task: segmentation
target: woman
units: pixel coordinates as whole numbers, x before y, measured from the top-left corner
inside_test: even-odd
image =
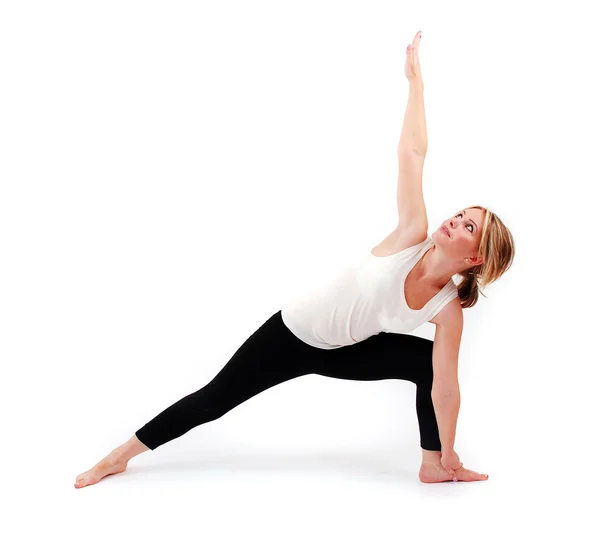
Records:
[[[481,206],[472,206],[460,211],[429,236],[422,190],[422,170],[427,147],[422,83],[418,54],[420,31],[407,49],[405,72],[411,86],[398,152],[399,163],[398,200],[399,223],[395,230],[358,262],[349,266],[333,281],[295,300],[271,317],[245,341],[225,366],[209,383],[170,406],[138,430],[133,437],[75,480],[76,489],[93,484],[108,475],[123,472],[131,458],[149,449],[153,450],[204,423],[215,420],[258,393],[294,378],[309,374],[364,381],[396,378],[416,383],[416,405],[423,456],[419,477],[422,482],[487,480],[488,476],[464,468],[453,446],[460,400],[457,369],[464,309],[474,306],[478,299],[479,288],[495,281],[512,265],[514,245],[511,233],[494,213]],[[434,341],[406,334],[426,321],[436,324]],[[452,278],[456,274],[462,277],[457,287]]]

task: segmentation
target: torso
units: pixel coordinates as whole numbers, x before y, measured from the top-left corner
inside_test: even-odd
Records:
[[[431,286],[432,285],[423,284],[423,281],[419,281],[413,273],[414,267],[409,273],[405,279],[404,286],[404,293],[407,304],[409,308],[416,311],[421,309],[436,295],[442,290],[442,288]]]
[[[422,309],[426,304],[430,300],[443,289],[433,285],[427,284],[419,280],[415,272],[418,262],[405,278],[404,287],[404,295],[409,308],[416,311]],[[384,257],[393,255],[420,243],[426,239],[428,233],[414,233],[410,231],[406,231],[402,232],[395,230],[370,252],[377,257]],[[428,322],[435,323],[435,316]]]

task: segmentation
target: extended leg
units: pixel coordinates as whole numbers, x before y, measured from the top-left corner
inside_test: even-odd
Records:
[[[221,371],[207,384],[195,392],[184,397],[163,411],[136,432],[136,436],[141,442],[152,450],[186,433],[197,426],[217,419],[247,400],[274,386],[295,378],[312,373],[323,351],[307,345],[292,334],[281,319],[279,311],[266,322],[240,347]]]
[[[114,450],[94,467],[78,477],[74,487],[78,488],[95,483],[105,476],[125,471],[128,461],[133,457],[147,450],[152,450],[184,434],[196,426],[215,420],[250,398],[267,389],[296,377],[312,373],[322,357],[323,350],[306,345],[291,333],[281,319],[280,311],[269,319],[240,347],[221,371],[206,385],[171,405],[142,427],[124,444]]]

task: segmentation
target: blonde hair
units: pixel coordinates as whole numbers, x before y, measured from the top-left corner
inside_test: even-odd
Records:
[[[474,205],[466,208],[480,209],[484,211],[484,217],[481,241],[477,254],[485,260],[481,265],[475,266],[458,273],[463,278],[458,284],[458,293],[462,308],[474,307],[478,300],[480,289],[496,281],[511,267],[515,254],[515,246],[512,234],[497,215],[485,207]]]

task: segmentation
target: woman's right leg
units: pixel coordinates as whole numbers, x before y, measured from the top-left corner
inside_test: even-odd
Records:
[[[294,378],[313,373],[322,366],[325,350],[313,347],[298,339],[284,324],[279,310],[245,341],[221,371],[207,384],[197,391],[186,396],[164,410],[138,430],[128,442],[116,449],[93,468],[78,477],[74,487],[81,487],[95,483],[106,475],[124,471],[130,458],[148,449],[153,450],[166,443],[183,435],[190,430],[200,425],[217,419],[245,401],[269,388]]]
[[[207,384],[198,390],[184,397],[163,411],[136,432],[137,438],[145,445],[152,450],[186,433],[193,428],[219,418],[237,406],[265,390],[294,378],[309,374],[319,367],[323,350],[309,346],[293,335],[282,321],[280,310],[268,320],[240,347],[221,371]]]

